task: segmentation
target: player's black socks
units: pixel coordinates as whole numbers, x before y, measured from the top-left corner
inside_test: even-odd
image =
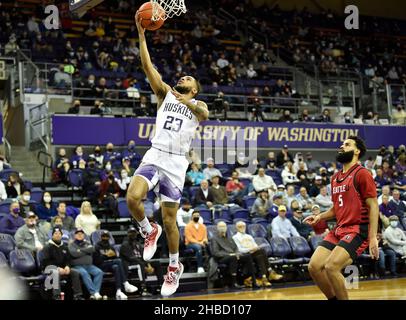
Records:
[[[328,298],[329,302],[331,300],[338,300],[336,296],[335,296],[331,298]]]

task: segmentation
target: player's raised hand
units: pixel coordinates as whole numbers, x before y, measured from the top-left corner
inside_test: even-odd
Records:
[[[184,95],[180,93],[174,89],[171,90],[172,93],[180,103],[185,104],[185,105],[189,103],[189,102],[188,98]]]
[[[369,246],[369,252],[370,254],[372,259],[377,260],[379,259],[379,250],[378,241],[376,237],[374,237],[370,239]]]
[[[303,220],[303,223],[305,223],[309,225],[313,225],[317,224],[320,220],[320,215],[311,215],[307,217]]]
[[[138,30],[139,36],[144,35],[145,31],[145,30],[142,26],[141,21],[142,23],[142,18],[140,16],[138,10],[135,16],[136,25]]]

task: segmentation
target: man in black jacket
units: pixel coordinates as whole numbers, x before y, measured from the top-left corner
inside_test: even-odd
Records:
[[[158,280],[158,284],[164,282],[162,269],[161,265],[159,261],[151,261],[147,263],[142,259],[143,253],[143,239],[140,239],[140,235],[135,227],[130,227],[128,231],[128,237],[125,238],[120,249],[120,257],[121,257],[125,272],[128,274],[129,266],[132,265],[140,265],[142,277],[142,296],[148,295],[146,288],[146,283],[147,273],[155,273]]]
[[[88,168],[85,169],[83,175],[83,180],[84,184],[83,188],[89,198],[91,198],[92,202],[94,202],[97,198],[99,194],[98,193],[99,188],[101,183],[101,172],[97,167],[96,161],[95,157],[91,155],[92,156],[89,156],[88,164]]]
[[[260,287],[256,281],[254,263],[252,258],[250,254],[245,254],[243,255],[238,252],[238,248],[234,241],[227,237],[227,225],[223,222],[219,222],[217,225],[217,234],[210,240],[211,244],[212,255],[218,264],[224,264],[228,266],[227,269],[231,276],[231,282],[233,288],[243,288],[237,282],[237,275],[238,263],[241,263],[244,273],[252,276],[248,278],[243,282],[249,286],[250,279],[252,282],[252,286],[256,288]]]
[[[116,288],[116,300],[126,300],[129,298],[121,290],[124,286],[124,290],[128,293],[133,293],[139,290],[138,288],[130,284],[127,280],[127,276],[125,272],[123,267],[122,260],[118,258],[116,252],[114,248],[110,242],[110,233],[105,229],[101,235],[101,241],[98,242],[95,247],[94,259],[95,265],[104,271],[108,271],[113,272],[115,280]]]
[[[84,300],[82,296],[82,291],[80,279],[80,273],[75,270],[70,268],[71,258],[66,244],[62,242],[62,229],[55,227],[52,232],[52,238],[43,249],[43,260],[42,264],[45,270],[49,266],[54,266],[57,268],[59,275],[59,279],[68,278],[71,282],[73,293],[73,300]],[[58,288],[53,290],[53,295],[54,299],[59,299],[61,291],[59,285]]]

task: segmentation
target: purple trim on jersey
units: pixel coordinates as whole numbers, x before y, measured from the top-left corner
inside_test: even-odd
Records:
[[[159,183],[159,193],[175,201],[179,200],[182,196],[182,194],[181,190],[170,181],[168,177],[164,177],[163,176]]]
[[[155,166],[151,165],[143,165],[145,166],[141,166],[135,171],[134,175],[140,175],[144,177],[148,180],[152,182],[152,178],[154,177],[157,172],[157,170]]]

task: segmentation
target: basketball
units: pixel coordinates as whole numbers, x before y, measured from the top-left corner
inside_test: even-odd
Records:
[[[153,12],[152,2],[147,2],[142,5],[141,6],[138,11],[139,15],[142,20],[141,24],[143,28],[153,31],[158,29],[161,28],[164,23],[165,15],[165,11],[159,4],[155,4],[158,6],[159,18],[157,21],[152,20]]]

